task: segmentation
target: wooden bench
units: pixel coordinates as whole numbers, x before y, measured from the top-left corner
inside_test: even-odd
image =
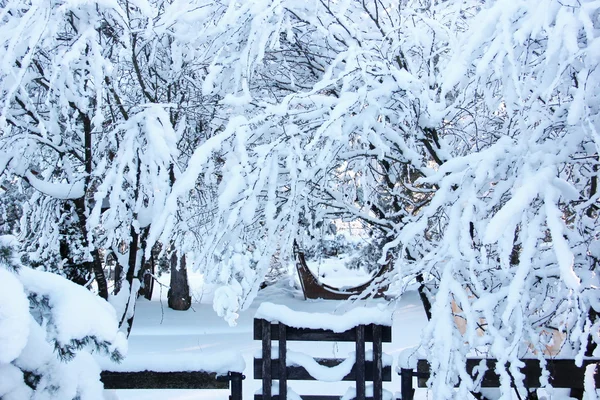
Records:
[[[254,319],[254,340],[262,340],[262,358],[254,358],[254,379],[262,379],[262,394],[256,394],[254,400],[286,399],[288,391],[287,386],[287,380],[316,380],[303,366],[287,365],[287,341],[320,341],[355,342],[356,350],[356,361],[350,373],[341,380],[356,382],[356,400],[372,399],[381,400],[383,392],[382,381],[391,382],[391,366],[383,366],[382,342],[391,343],[391,327],[378,325],[361,325],[341,333],[336,333],[330,330],[299,328],[287,326],[282,323],[272,323],[263,319]],[[328,400],[339,399],[341,396],[311,395],[304,395],[300,398],[307,400]],[[314,359],[320,365],[331,367],[339,365],[344,359],[332,359]],[[373,358],[370,362],[365,356],[365,342],[373,342]],[[366,381],[373,381],[373,397],[366,397]],[[273,359],[271,345],[272,340],[278,341],[278,357]],[[279,380],[279,394],[272,394],[272,380]]]
[[[600,389],[600,360],[584,360],[582,367],[577,367],[573,359],[547,359],[547,368],[550,374],[549,380],[553,387],[558,388],[566,388],[583,390],[584,386],[584,381],[585,367],[590,364],[596,364],[596,372],[594,376],[596,387]],[[401,388],[402,400],[413,400],[414,394],[413,381],[413,377],[417,377],[417,384],[419,388],[426,388],[428,380],[430,376],[430,366],[427,360],[422,359],[417,361],[417,370],[402,368],[400,372],[401,380]],[[471,358],[467,360],[467,371],[473,378],[473,371],[484,359],[487,367],[481,382],[481,388],[496,388],[500,386],[500,378],[495,371],[496,364],[496,360],[492,359]],[[525,365],[520,370],[525,377],[523,383],[525,387],[533,389],[541,387],[539,378],[542,372],[537,359],[523,359],[521,360]]]
[[[136,372],[106,371],[102,371],[101,376],[101,380],[104,384],[104,389],[230,389],[229,400],[243,400],[242,393],[242,380],[246,377],[239,372],[230,372],[226,375],[218,375],[214,372],[196,371],[188,371],[166,372],[150,371],[149,370]]]

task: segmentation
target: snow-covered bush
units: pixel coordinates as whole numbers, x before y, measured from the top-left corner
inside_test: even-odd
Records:
[[[0,236],[0,398],[4,400],[45,399],[102,399],[103,386],[99,379],[100,369],[93,354],[108,356],[118,361],[126,349],[126,341],[123,333],[119,332],[114,309],[106,302],[82,287],[52,273],[33,270],[18,264],[12,252],[13,236]]]

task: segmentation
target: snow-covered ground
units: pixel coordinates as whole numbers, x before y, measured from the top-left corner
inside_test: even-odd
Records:
[[[387,303],[383,300],[373,300],[350,303],[335,301],[304,301],[301,291],[294,288],[291,282],[282,282],[262,290],[249,308],[240,314],[237,325],[232,328],[212,310],[213,287],[203,284],[201,275],[191,274],[190,281],[195,302],[190,310],[185,312],[173,311],[166,306],[166,290],[155,287],[154,301],[138,300],[135,320],[130,337],[128,356],[120,368],[127,369],[129,365],[139,370],[140,365],[162,365],[166,370],[173,366],[215,361],[234,362],[232,354],[241,354],[245,362],[244,398],[249,400],[260,387],[260,381],[253,379],[252,359],[260,349],[260,341],[253,341],[253,319],[260,304],[267,302],[284,305],[296,311],[342,314],[353,308],[374,306]],[[407,292],[399,302],[388,305],[393,314],[392,343],[384,344],[384,352],[392,356],[395,364],[399,353],[405,348],[418,344],[421,329],[427,321],[416,292]],[[209,399],[226,399],[229,392],[221,390],[120,390],[114,392],[120,400]],[[330,261],[326,263],[314,264],[310,267],[321,276],[325,275],[325,281],[329,284],[344,286],[359,284],[369,279],[368,275],[345,269],[342,262]],[[289,342],[290,350],[304,352],[313,356],[345,358],[353,350],[352,343],[315,343]],[[290,381],[289,385],[297,394],[344,394],[353,382],[329,383]],[[384,384],[384,389],[393,392],[400,392],[399,379],[393,372],[393,382]],[[168,275],[160,279],[168,285]]]
[[[139,298],[136,307],[136,315],[129,341],[129,350],[126,360],[118,367],[123,370],[138,370],[148,367],[161,370],[192,369],[202,365],[213,365],[216,370],[228,365],[238,365],[244,361],[246,379],[243,383],[244,399],[252,399],[255,392],[260,389],[261,381],[253,379],[252,360],[260,351],[260,342],[253,340],[253,319],[260,305],[267,302],[286,306],[295,311],[319,313],[343,314],[356,307],[374,307],[385,305],[392,313],[392,342],[383,344],[385,353],[393,357],[392,382],[384,383],[384,389],[399,396],[400,386],[399,376],[394,372],[401,351],[418,344],[422,329],[427,322],[417,291],[407,291],[399,301],[391,303],[381,299],[352,302],[330,301],[306,301],[292,281],[282,281],[261,291],[249,308],[240,313],[236,326],[230,327],[225,320],[217,316],[212,307],[214,287],[204,283],[201,275],[191,273],[190,284],[194,303],[191,309],[184,312],[174,311],[168,308],[166,302],[166,289],[156,285],[152,302]],[[108,400],[205,400],[228,399],[229,390],[119,390],[105,392]],[[353,286],[367,281],[370,276],[361,271],[347,270],[342,259],[330,259],[326,261],[309,263],[312,270],[326,283],[336,286]],[[306,353],[312,356],[343,358],[354,350],[352,343],[288,342],[289,350]],[[289,381],[289,387],[295,392],[301,394],[344,394],[353,382],[328,383],[297,381]],[[540,397],[550,400],[569,400],[566,390],[556,389],[554,394]],[[426,389],[417,389],[415,399],[423,400],[431,397]],[[170,276],[164,274],[159,280],[168,286]]]

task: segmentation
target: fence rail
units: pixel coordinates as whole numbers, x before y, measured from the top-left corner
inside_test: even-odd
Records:
[[[242,373],[236,372],[230,372],[226,375],[219,375],[215,372],[197,371],[185,371],[167,372],[147,371],[102,371],[101,378],[105,389],[230,389],[230,400],[243,400],[242,393],[242,381],[245,377]]]
[[[577,367],[573,359],[548,359],[546,367],[550,374],[549,380],[554,388],[567,388],[579,390],[584,390],[584,377],[586,366],[592,364],[596,364],[596,372],[594,376],[596,387],[600,387],[600,360],[584,360],[582,367]],[[425,388],[431,372],[428,361],[422,359],[417,361],[417,369],[401,369],[401,391],[403,400],[412,400],[414,396],[413,377],[417,377],[417,387]],[[491,359],[472,358],[467,360],[467,372],[473,377],[475,368],[484,362],[487,368],[481,382],[481,387],[486,388],[500,387],[500,377],[495,371],[497,360]],[[541,387],[540,378],[542,370],[537,359],[522,359],[524,366],[519,370],[524,376],[524,387],[533,389]]]

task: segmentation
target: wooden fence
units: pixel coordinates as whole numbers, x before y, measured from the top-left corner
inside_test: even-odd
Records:
[[[101,380],[104,384],[104,389],[230,389],[229,400],[243,400],[242,393],[242,380],[246,377],[238,372],[230,372],[226,375],[218,375],[214,372],[196,371],[166,372],[147,371],[132,372],[102,371],[101,376]]]
[[[584,387],[584,379],[585,367],[590,364],[596,364],[596,372],[594,376],[596,387],[600,387],[599,360],[584,360],[582,367],[576,367],[574,360],[562,359],[547,359],[547,368],[550,374],[549,380],[553,387],[558,388],[568,388],[577,390],[582,392]],[[401,388],[402,400],[413,400],[414,394],[413,381],[413,377],[417,377],[417,384],[419,388],[423,388],[427,387],[427,382],[430,376],[430,366],[427,360],[418,360],[416,371],[409,369],[401,369]],[[535,359],[523,359],[522,361],[525,365],[519,370],[524,376],[524,387],[533,389],[541,387],[539,379],[543,370],[539,367],[539,361]],[[481,382],[481,388],[495,388],[500,386],[500,378],[495,371],[496,364],[496,360],[492,359],[485,359],[487,369]],[[480,358],[467,359],[467,371],[473,377],[474,368],[480,365],[483,360]]]
[[[254,319],[254,340],[262,340],[262,357],[254,359],[254,379],[262,379],[262,394],[255,395],[254,400],[263,400],[286,399],[288,391],[287,380],[316,380],[304,367],[286,365],[287,341],[322,341],[355,342],[356,350],[356,361],[350,373],[345,376],[343,381],[356,381],[356,400],[376,399],[382,400],[382,381],[391,382],[391,366],[383,366],[382,342],[391,342],[391,327],[378,325],[361,325],[339,334],[329,330],[298,328],[287,326],[282,323],[274,323],[261,319]],[[342,363],[344,359],[315,359],[319,364],[329,367],[333,367]],[[314,396],[302,395],[301,398],[307,400],[328,400],[339,399],[341,396],[332,396],[320,395]],[[365,360],[365,342],[373,342],[373,360]],[[373,397],[366,397],[366,381],[373,381]],[[273,340],[278,341],[278,357],[273,359],[271,345]],[[272,394],[272,380],[279,380],[278,394]]]

